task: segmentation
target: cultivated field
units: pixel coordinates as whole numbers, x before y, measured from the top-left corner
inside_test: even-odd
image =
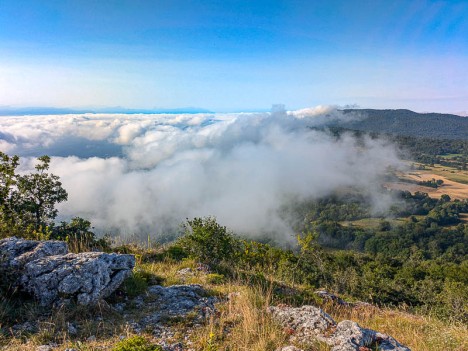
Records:
[[[453,168],[439,165],[435,165],[434,167],[425,166],[426,170],[412,170],[408,172],[396,174],[400,181],[386,183],[385,187],[392,189],[408,190],[413,193],[417,191],[428,193],[432,198],[440,198],[441,195],[445,194],[449,195],[452,199],[460,199],[458,200],[468,199],[468,171],[463,171]],[[434,188],[427,186],[418,185],[416,182],[432,180],[430,179],[443,180],[443,184],[437,188]]]

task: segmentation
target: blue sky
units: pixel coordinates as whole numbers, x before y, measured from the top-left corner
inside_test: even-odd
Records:
[[[271,104],[282,103],[291,109],[322,104],[356,104],[362,107],[389,108],[408,108],[418,111],[458,112],[468,110],[468,1],[431,1],[427,0],[403,1],[262,1],[182,1],[178,0],[156,1],[97,1],[85,0],[65,1],[0,0],[0,105],[74,107],[99,106],[120,106],[132,108],[175,107],[197,106],[219,111],[259,109],[268,109]]]

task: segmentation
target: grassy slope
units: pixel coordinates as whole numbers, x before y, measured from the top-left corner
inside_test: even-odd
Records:
[[[250,350],[257,351],[274,350],[280,346],[288,344],[283,330],[271,320],[265,308],[275,299],[275,303],[281,302],[281,298],[272,294],[270,289],[263,289],[257,286],[236,281],[227,281],[220,284],[211,283],[209,277],[202,273],[183,278],[176,273],[180,268],[195,267],[195,262],[191,260],[140,263],[135,270],[148,276],[156,276],[164,285],[198,283],[217,294],[236,293],[234,298],[220,304],[218,317],[208,321],[206,325],[196,328],[191,337],[192,346],[197,350]],[[91,311],[76,311],[72,314],[68,311],[58,310],[41,322],[41,331],[26,338],[24,335],[12,338],[0,337],[0,345],[2,350],[10,351],[15,350],[35,350],[37,346],[52,341],[62,344],[57,350],[63,350],[68,347],[73,347],[79,350],[109,350],[119,341],[119,337],[127,337],[135,335],[119,314],[118,315],[103,304],[99,309]],[[370,307],[356,309],[339,307],[328,304],[321,304],[316,298],[310,297],[338,321],[345,319],[352,319],[362,325],[391,335],[414,351],[468,350],[468,326],[449,324],[431,318],[418,316],[395,310]],[[180,330],[173,341],[184,338],[186,326],[182,320],[172,326]],[[21,307],[31,319],[37,318],[38,311],[33,305]],[[80,334],[74,336],[69,335],[66,324],[75,320]],[[328,351],[327,345],[315,344],[307,346],[306,350]],[[137,316],[145,313],[144,307],[128,311],[129,316]],[[142,333],[149,341],[157,342],[152,335]],[[96,340],[85,341],[92,335],[97,336]],[[294,287],[300,291],[302,287]]]

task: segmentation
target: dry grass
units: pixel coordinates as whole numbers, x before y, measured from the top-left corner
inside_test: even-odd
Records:
[[[398,173],[397,176],[403,181],[385,183],[385,187],[392,189],[408,190],[413,193],[417,191],[426,192],[430,196],[438,199],[441,195],[445,194],[449,195],[452,199],[458,199],[462,200],[468,198],[468,171],[464,171],[449,167],[438,165],[432,167],[425,165],[426,169],[424,170],[413,170],[406,173]],[[444,183],[440,188],[433,188],[412,183],[408,183],[407,180],[416,182],[434,179],[442,179]]]
[[[218,305],[219,313],[202,326],[193,328],[193,333],[190,339],[194,348],[198,351],[272,351],[289,344],[285,331],[271,319],[267,309],[273,298],[271,289],[265,289],[255,286],[248,286],[240,282],[226,282],[222,284],[212,284],[204,273],[196,272],[192,275],[182,276],[176,273],[183,268],[196,268],[196,263],[190,259],[178,262],[170,261],[140,264],[139,268],[164,279],[164,285],[187,283],[198,283],[214,293],[232,297]],[[24,334],[14,337],[0,336],[0,350],[11,351],[35,351],[37,346],[51,342],[59,344],[58,351],[73,347],[80,351],[101,350],[110,350],[121,338],[135,335],[122,317],[111,310],[105,304],[94,310],[61,310],[55,311],[39,323],[40,331],[29,335]],[[348,319],[358,322],[361,326],[377,330],[395,337],[401,343],[407,345],[414,351],[440,351],[450,350],[457,351],[468,350],[468,331],[467,326],[448,324],[435,319],[392,310],[369,307],[358,309],[345,308],[324,304],[323,308],[337,321]],[[328,346],[318,343],[310,345],[297,345],[308,351],[324,351],[329,350]],[[66,324],[73,320],[78,325],[79,335],[69,335]],[[137,319],[147,312],[144,308],[128,312],[131,317]],[[37,312],[33,306],[25,311],[27,319],[37,318]],[[143,334],[150,340],[154,340],[151,334]],[[94,335],[97,340],[86,340]],[[183,331],[184,325],[175,326]]]
[[[433,166],[435,167],[427,167],[429,168],[429,172],[431,172],[439,176],[443,176],[452,181],[468,185],[468,171],[466,170],[459,170],[455,168],[437,164]]]
[[[401,343],[410,347],[412,351],[463,351],[468,350],[468,328],[466,325],[445,323],[439,320],[430,317],[422,316],[417,316],[413,314],[389,309],[381,309],[373,307],[354,308],[348,308],[332,306],[325,306],[324,309],[334,317],[337,322],[346,319],[358,322],[361,326],[379,331],[392,336]]]
[[[184,260],[180,262],[169,261],[143,264],[144,269],[164,279],[164,285],[183,284],[201,284],[207,289],[218,294],[232,297],[225,303],[219,304],[219,313],[209,321],[205,327],[195,331],[192,337],[192,341],[197,350],[210,351],[219,350],[239,350],[262,351],[273,350],[285,344],[286,337],[280,327],[272,321],[267,311],[270,300],[271,294],[254,287],[248,287],[239,283],[211,284],[206,274],[196,271],[196,262],[192,260]],[[195,274],[182,276],[176,273],[183,268],[192,268]]]
[[[381,224],[383,219],[379,218],[365,218],[363,219],[356,220],[350,221],[346,221],[340,222],[340,224],[346,227],[351,226],[356,226],[365,229],[377,230]],[[385,221],[389,222],[392,226],[396,226],[404,224],[407,222],[407,218],[387,218],[389,219],[385,219]]]
[[[215,319],[210,320],[209,324],[195,336],[196,340],[196,344],[200,350],[211,350],[206,345],[212,345],[212,350],[226,351],[228,350],[251,351],[272,351],[282,346],[290,345],[291,343],[287,341],[288,336],[280,326],[272,320],[270,315],[267,310],[271,297],[271,293],[257,288],[243,286],[237,284],[229,285],[229,289],[231,298],[225,305],[220,307],[220,315]],[[309,351],[322,351],[329,350],[328,345],[316,343],[311,345],[298,345]]]

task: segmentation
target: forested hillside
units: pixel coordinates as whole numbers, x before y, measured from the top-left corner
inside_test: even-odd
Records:
[[[428,113],[418,113],[404,109],[387,110],[365,109],[346,109],[342,111],[348,115],[355,115],[356,118],[349,122],[339,122],[340,126],[351,129],[371,132],[386,133],[407,136],[436,138],[439,139],[468,139],[468,118],[450,114]]]

